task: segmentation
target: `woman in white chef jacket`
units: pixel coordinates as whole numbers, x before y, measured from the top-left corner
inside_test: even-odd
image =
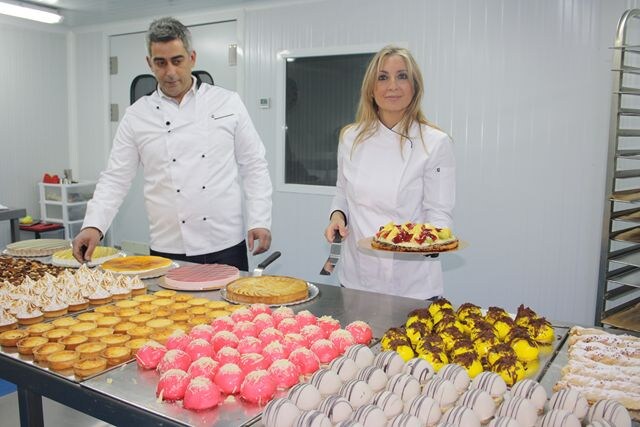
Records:
[[[339,281],[345,287],[416,298],[429,299],[443,295],[443,281],[441,264],[438,258],[405,256],[359,248],[357,242],[376,233],[380,227],[391,221],[398,223],[429,223],[437,227],[451,227],[455,195],[455,162],[452,143],[449,136],[428,122],[420,108],[424,87],[420,71],[410,52],[403,48],[387,46],[373,57],[365,74],[355,123],[343,128],[338,149],[338,175],[335,195],[331,208],[330,223],[324,234],[331,243],[337,230],[344,239],[343,252],[339,266]]]

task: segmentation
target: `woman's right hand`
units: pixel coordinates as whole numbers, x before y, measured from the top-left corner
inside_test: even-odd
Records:
[[[325,237],[329,243],[333,243],[335,234],[337,231],[343,239],[348,235],[348,230],[346,226],[346,220],[342,212],[336,211],[332,213],[329,226],[325,229]]]

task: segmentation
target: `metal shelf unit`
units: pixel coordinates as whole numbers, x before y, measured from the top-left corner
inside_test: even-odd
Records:
[[[595,325],[603,325],[640,332],[640,161],[640,87],[640,9],[626,10],[619,21],[613,51],[613,80],[606,182],[606,201],[604,211],[598,289],[595,318]]]

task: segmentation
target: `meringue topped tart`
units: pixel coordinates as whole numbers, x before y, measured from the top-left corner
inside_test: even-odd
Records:
[[[105,262],[100,266],[104,270],[119,274],[130,275],[147,275],[153,273],[157,273],[159,274],[166,271],[172,266],[173,262],[171,259],[155,256],[128,256],[126,257],[114,258]]]
[[[397,224],[391,222],[381,227],[372,239],[371,246],[376,249],[404,252],[441,252],[453,250],[458,248],[459,243],[458,239],[454,236],[449,228],[439,228],[435,227],[430,224],[416,224],[409,222],[402,224]]]
[[[120,256],[119,252],[116,248],[110,247],[99,246],[94,249],[91,261],[87,263],[91,267],[99,265],[108,260]],[[81,264],[74,258],[72,249],[66,249],[54,253],[52,256],[52,262],[54,265],[64,267],[79,268]]]

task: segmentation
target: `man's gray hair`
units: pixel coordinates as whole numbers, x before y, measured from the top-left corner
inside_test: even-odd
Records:
[[[164,17],[153,21],[150,25],[146,35],[146,39],[149,55],[151,55],[151,43],[158,42],[167,42],[178,39],[182,41],[183,45],[188,53],[192,52],[191,34],[188,28],[179,21],[171,17]]]

